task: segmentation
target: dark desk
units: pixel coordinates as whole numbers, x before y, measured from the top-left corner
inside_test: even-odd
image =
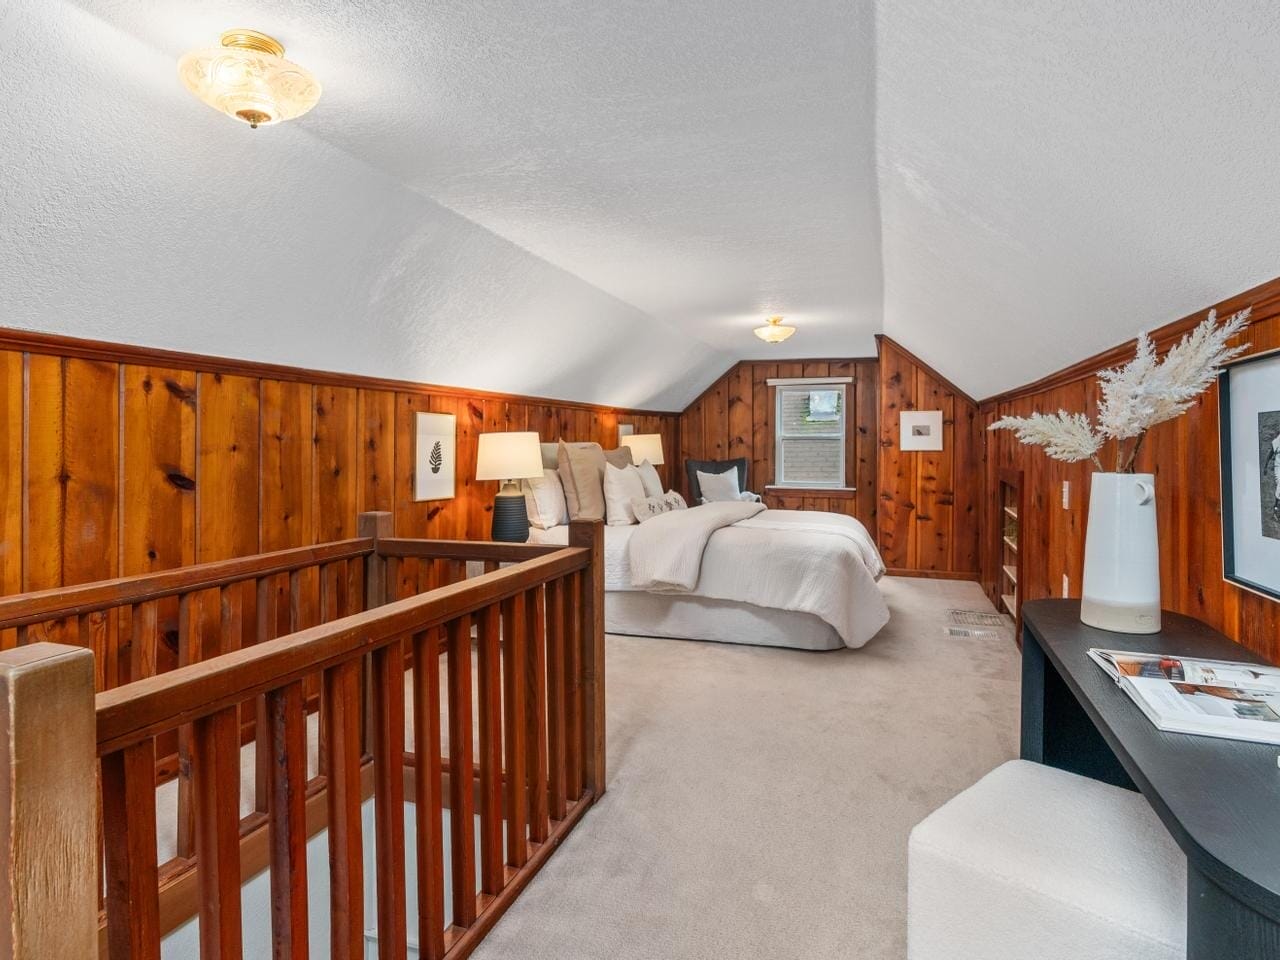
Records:
[[[1088,627],[1078,620],[1079,602],[1072,600],[1027,601],[1023,607],[1022,757],[1142,792],[1188,858],[1188,960],[1280,959],[1280,747],[1161,732],[1151,724],[1129,698],[1085,652],[1094,647],[1251,662],[1265,662],[1197,620],[1164,612],[1162,633],[1146,636],[1123,635]]]

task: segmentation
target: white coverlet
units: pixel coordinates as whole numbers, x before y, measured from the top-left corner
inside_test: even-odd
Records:
[[[766,508],[761,504],[732,501],[717,501],[696,508],[659,515],[639,526],[630,539],[629,550],[632,582],[635,588],[655,592],[691,592],[697,587],[707,545],[712,535],[722,528],[754,516]]]
[[[811,614],[831,625],[850,649],[862,646],[889,621],[888,608],[876,584],[885,567],[864,525],[845,515],[813,511],[763,510],[760,504],[722,503],[704,505],[656,517],[638,526],[605,528],[605,586],[607,591],[645,590],[656,594],[697,596]],[[702,545],[693,589],[646,589],[635,573],[631,543],[638,534],[663,520],[657,530],[680,525],[680,518],[693,518],[693,527],[674,537],[684,555],[674,563],[661,559],[655,562],[668,570],[688,563],[689,538]],[[568,527],[531,531],[531,542],[567,543]],[[725,519],[723,507],[740,518],[718,526]],[[715,526],[701,543],[703,524]]]

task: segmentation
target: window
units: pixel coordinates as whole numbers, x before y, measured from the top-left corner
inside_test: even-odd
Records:
[[[775,485],[786,486],[841,488],[845,486],[846,384],[792,382],[776,386],[775,439]]]

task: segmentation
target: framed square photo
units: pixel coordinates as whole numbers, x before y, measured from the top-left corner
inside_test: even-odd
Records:
[[[943,451],[943,413],[940,409],[933,411],[900,411],[900,440],[899,449],[905,451]]]
[[[1224,578],[1235,585],[1280,600],[1280,350],[1244,358],[1224,368],[1219,376],[1220,420],[1220,452]]]

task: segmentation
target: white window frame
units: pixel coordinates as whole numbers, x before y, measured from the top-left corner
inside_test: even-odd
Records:
[[[847,490],[845,481],[847,465],[846,461],[848,421],[848,378],[789,378],[771,382],[775,384],[774,413],[773,421],[775,478],[772,486],[782,488]],[[785,435],[783,429],[783,398],[785,393],[808,393],[817,388],[836,390],[840,393],[840,406],[839,433],[812,433]],[[799,481],[788,481],[784,474],[785,460],[782,453],[784,439],[838,439],[840,452],[838,478],[836,482],[826,483],[809,480]]]

